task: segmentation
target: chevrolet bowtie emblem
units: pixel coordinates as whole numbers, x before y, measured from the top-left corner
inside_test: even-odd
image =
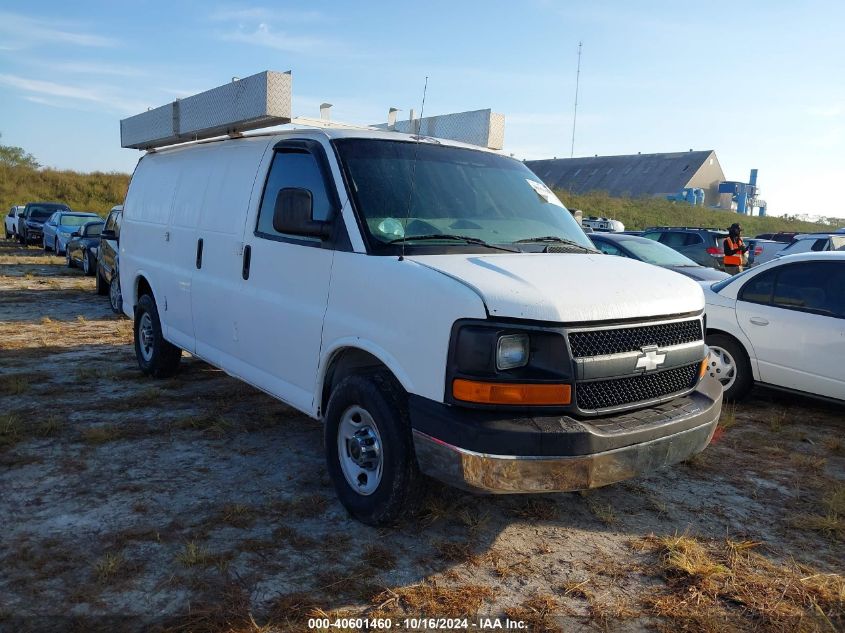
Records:
[[[647,346],[642,348],[643,355],[638,358],[636,366],[636,369],[643,369],[646,371],[651,371],[656,369],[665,361],[666,355],[664,354],[659,354],[657,346]]]

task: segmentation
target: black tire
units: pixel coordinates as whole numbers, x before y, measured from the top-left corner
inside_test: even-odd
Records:
[[[22,234],[18,234],[18,240],[20,244],[26,246],[27,244],[26,234],[24,233]]]
[[[98,269],[96,272],[96,291],[98,295],[105,296],[109,294],[109,285],[103,277]]]
[[[140,369],[144,374],[157,378],[165,378],[175,375],[178,371],[181,358],[182,350],[164,339],[156,304],[150,295],[142,295],[135,310],[135,318],[133,327],[136,358]],[[140,330],[145,317],[149,317],[150,330],[148,335],[149,353],[142,351],[142,346]]]
[[[413,502],[419,494],[421,478],[415,456],[407,404],[407,395],[395,379],[385,371],[346,377],[333,389],[326,410],[324,434],[328,470],[340,501],[352,516],[363,523],[376,526],[393,523]],[[368,495],[361,494],[347,480],[340,462],[338,436],[342,420],[351,407],[357,407],[368,413],[376,428],[381,449],[382,473],[376,488]]]
[[[723,392],[724,400],[731,402],[738,401],[747,395],[753,385],[753,376],[748,354],[740,342],[728,335],[713,333],[715,334],[707,334],[705,341],[709,347],[723,350],[733,358],[736,375],[732,384]],[[718,375],[711,371],[711,376],[718,378]],[[712,370],[712,359],[708,370]]]
[[[53,249],[51,249],[49,246],[48,248],[46,240],[43,236],[42,239],[42,245],[44,252],[48,252]]]
[[[56,255],[60,255],[62,254],[59,247],[59,242],[57,237],[54,241],[53,250]]]
[[[119,277],[116,273],[112,278],[108,288],[109,296],[109,301],[112,311],[116,314],[122,314],[122,296]]]
[[[10,238],[11,240],[12,235],[7,229],[5,232],[5,239],[9,240]]]
[[[70,251],[66,249],[65,255],[66,257],[66,264],[67,268],[74,268],[74,263],[71,257]]]

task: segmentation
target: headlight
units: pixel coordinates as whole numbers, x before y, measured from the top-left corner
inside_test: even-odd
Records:
[[[496,358],[496,365],[499,370],[505,370],[520,367],[527,365],[529,356],[529,338],[527,334],[514,334],[499,337],[497,345]]]

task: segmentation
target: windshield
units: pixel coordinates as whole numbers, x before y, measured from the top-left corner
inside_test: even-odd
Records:
[[[91,221],[91,216],[64,215],[61,217],[60,224],[63,226],[72,226],[70,227],[80,226],[86,223]]]
[[[645,262],[660,266],[699,266],[696,262],[679,253],[673,249],[658,242],[643,238],[644,239],[624,239],[619,241],[620,245],[631,252],[638,258]]]
[[[719,292],[730,284],[746,276],[750,272],[754,271],[757,269],[748,268],[743,271],[732,276],[724,279],[715,283],[710,286],[711,290],[715,292]]]
[[[30,220],[39,221],[44,221],[52,215],[54,211],[52,210],[38,209],[34,209],[30,211],[29,218]]]
[[[517,242],[539,238],[540,242],[571,241],[593,251],[592,244],[572,216],[554,194],[521,162],[488,152],[444,146],[428,141],[419,143],[368,139],[340,139],[335,142],[357,209],[371,242],[377,247],[384,247],[393,242],[395,248],[436,244],[440,247],[461,245],[461,237],[497,245],[511,245]]]

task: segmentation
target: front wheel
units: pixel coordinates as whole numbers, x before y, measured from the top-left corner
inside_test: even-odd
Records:
[[[51,250],[51,246],[50,248],[47,243],[46,236],[42,238],[42,245],[44,252],[48,252]]]
[[[420,484],[420,476],[415,456],[407,404],[407,394],[391,375],[385,372],[376,372],[371,374],[349,376],[343,379],[333,390],[326,409],[325,434],[325,446],[328,470],[340,501],[354,518],[368,525],[384,525],[394,522],[417,496]]]
[[[96,291],[98,295],[104,296],[108,294],[110,289],[109,285],[103,277],[98,267],[97,266],[96,275]]]
[[[18,240],[20,244],[26,246],[27,244],[27,237],[25,232],[21,234],[18,234]]]
[[[722,384],[724,399],[728,401],[736,401],[742,399],[750,390],[753,385],[753,377],[748,354],[740,343],[733,338],[722,334],[707,334],[705,342],[709,348],[708,365],[707,370],[711,377],[716,378]]]
[[[151,296],[143,295],[139,300],[135,313],[134,330],[134,346],[138,364],[142,372],[155,378],[164,378],[169,377],[177,373],[181,357],[181,349],[173,345],[164,339],[160,320],[156,305]]]
[[[69,269],[74,267],[74,263],[71,257],[70,251],[66,248],[66,265]]]

